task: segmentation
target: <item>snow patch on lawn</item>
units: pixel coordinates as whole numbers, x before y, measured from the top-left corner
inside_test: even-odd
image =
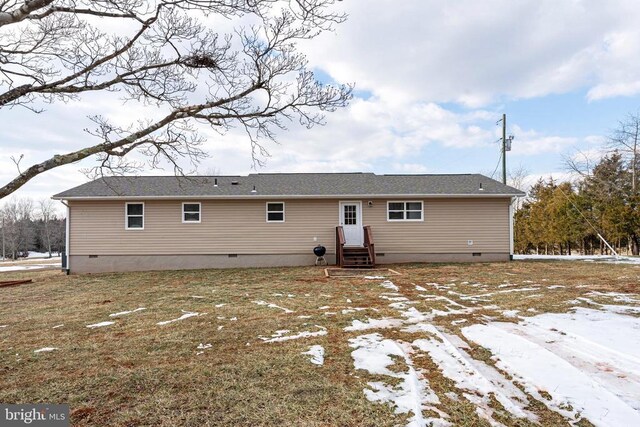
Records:
[[[386,277],[382,276],[364,276],[364,279],[367,280],[376,280],[383,279]]]
[[[0,272],[21,271],[34,270],[38,269],[51,268],[51,269],[56,268],[60,268],[60,265],[56,264],[27,264],[29,265],[24,265],[8,266],[0,267]]]
[[[640,298],[632,298],[639,296],[636,294],[631,294],[612,292],[606,292],[592,291],[587,294],[589,296],[596,297],[611,298],[614,302],[633,303],[640,303]]]
[[[385,280],[385,281],[381,283],[381,286],[387,289],[390,289],[396,291],[396,292],[399,291],[399,288],[392,282],[388,280]]]
[[[157,325],[161,325],[160,326],[183,320],[191,317],[195,317],[200,316],[205,314],[206,313],[188,312],[183,310],[182,312],[184,313],[183,315],[178,318],[165,321],[158,322]]]
[[[422,427],[431,426],[449,426],[449,422],[441,418],[425,418],[422,411],[429,410],[435,411],[443,417],[448,416],[433,406],[440,403],[438,396],[431,389],[428,381],[413,367],[413,363],[409,355],[411,350],[400,343],[389,339],[385,339],[377,333],[357,337],[349,340],[349,346],[355,349],[351,352],[355,368],[365,370],[370,374],[388,376],[400,380],[399,384],[395,386],[379,381],[373,382],[368,382],[369,389],[364,389],[365,396],[369,401],[387,403],[395,407],[395,413],[407,414],[411,413],[408,426]],[[407,370],[403,372],[394,372],[388,367],[395,364],[394,357],[402,360],[407,366]]]
[[[550,260],[573,261],[599,262],[627,264],[640,264],[640,257],[621,256],[617,257],[604,255],[514,255],[512,259],[521,261],[534,260]]]
[[[266,306],[270,308],[274,308],[279,309],[285,312],[286,313],[292,313],[295,311],[285,308],[281,307],[275,304],[260,300],[261,301],[252,301],[256,304],[262,306]]]
[[[34,353],[48,352],[51,352],[59,349],[55,347],[45,347],[43,348],[39,348],[41,349],[34,350]]]
[[[518,316],[518,312],[519,314],[520,310],[502,310],[501,312],[504,317],[513,318],[519,317]]]
[[[143,307],[142,307],[132,310],[128,311],[124,311],[116,313],[111,314],[108,316],[112,317],[116,317],[126,315],[137,312],[142,311],[147,309]]]
[[[605,311],[624,314],[633,313],[640,313],[640,306],[613,305],[601,304],[596,302],[591,299],[584,297],[579,297],[574,300],[567,302],[576,304],[574,303],[584,302],[588,304],[596,306]]]
[[[407,298],[403,296],[396,296],[380,295],[379,298],[384,299],[386,299],[390,301],[408,301],[408,298]]]
[[[206,350],[212,348],[212,344],[209,343],[205,344],[201,343],[197,346],[197,350],[203,350],[201,351],[197,351],[195,355],[199,355],[204,354],[204,350]]]
[[[462,329],[462,333],[469,339],[492,351],[496,366],[512,375],[529,393],[552,409],[571,419],[577,420],[583,416],[596,426],[623,426],[640,425],[640,319],[611,312],[582,308],[578,308],[572,313],[549,313],[527,318],[518,324],[495,322],[484,325],[473,325]],[[549,393],[551,401],[541,397],[540,390]]]
[[[319,345],[314,345],[309,348],[309,350],[300,354],[311,356],[310,363],[317,365],[324,365],[324,357],[325,351],[323,346]]]
[[[105,322],[100,322],[95,324],[87,325],[86,327],[91,329],[96,328],[108,326],[112,325],[116,322],[112,321],[103,321]]]
[[[285,335],[292,331],[288,330],[281,330],[277,331],[270,338],[262,337],[258,337],[266,343],[280,342],[310,337],[321,336],[327,335],[327,331],[324,327],[317,325],[314,326],[320,330],[314,331],[305,331],[292,335]]]
[[[343,330],[348,332],[353,331],[362,331],[372,329],[384,329],[402,326],[404,324],[404,320],[400,319],[390,318],[374,319],[368,318],[365,322],[358,320],[353,320],[351,326],[346,326]]]
[[[483,372],[476,367],[482,363],[475,361],[462,350],[457,347],[454,343],[461,341],[458,336],[447,336],[439,331],[436,327],[430,324],[423,324],[423,331],[430,333],[435,338],[421,339],[413,341],[412,345],[420,350],[428,352],[433,361],[440,367],[444,376],[454,381],[457,388],[464,391],[464,396],[477,407],[477,412],[480,417],[485,419],[493,425],[500,425],[492,418],[493,410],[490,406],[491,393],[505,409],[517,418],[527,418],[534,423],[538,418],[533,414],[525,411],[523,405],[527,400],[525,395],[490,366],[486,365],[482,368]]]
[[[64,324],[58,324],[60,325],[56,325],[52,327],[52,329],[56,329],[60,328],[64,326]]]

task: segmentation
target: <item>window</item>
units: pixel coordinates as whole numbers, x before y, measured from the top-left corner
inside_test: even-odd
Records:
[[[284,202],[268,202],[266,205],[266,222],[285,222],[285,207]]]
[[[126,203],[125,211],[126,217],[125,229],[141,230],[144,229],[144,203]]]
[[[406,201],[393,202],[388,202],[388,221],[423,221],[423,201]]]
[[[182,223],[201,223],[201,203],[182,203]]]

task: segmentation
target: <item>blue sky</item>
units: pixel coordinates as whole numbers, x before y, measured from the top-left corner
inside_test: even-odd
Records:
[[[335,3],[350,16],[346,22],[312,40],[298,45],[318,79],[327,83],[356,83],[355,97],[347,108],[327,115],[327,125],[309,130],[291,124],[287,132],[279,132],[277,144],[265,143],[270,155],[258,172],[372,171],[378,173],[492,173],[498,163],[500,127],[495,124],[503,112],[508,115],[508,132],[516,137],[507,161],[511,168],[525,168],[530,183],[541,177],[568,178],[563,159],[581,152],[598,153],[609,133],[625,115],[640,110],[640,12],[636,0],[489,0],[481,2],[474,0],[382,0],[360,1],[351,0]],[[18,126],[0,126],[0,180],[6,182],[15,175],[15,167],[9,157],[24,154],[23,167],[61,152],[73,150],[92,142],[82,129],[91,126],[87,116],[98,113],[123,126],[135,119],[156,112],[94,93],[67,104],[52,104],[38,117],[26,110],[3,110],[3,123],[14,123]],[[245,174],[254,172],[249,141],[241,131],[232,131],[222,136],[205,129],[206,149],[211,156],[198,167],[199,173]],[[87,181],[80,169],[94,164],[94,158],[50,172],[29,182],[16,196],[45,197]],[[155,171],[143,173],[168,174],[172,171]],[[224,21],[225,29],[234,23]]]

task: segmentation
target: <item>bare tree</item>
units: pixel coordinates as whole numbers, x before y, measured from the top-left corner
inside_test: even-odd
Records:
[[[324,122],[323,112],[345,106],[351,96],[351,86],[321,85],[307,68],[306,58],[295,49],[298,41],[312,38],[346,18],[333,10],[334,0],[125,0],[0,0],[0,109],[21,106],[40,114],[44,102],[66,102],[92,92],[117,92],[123,101],[140,105],[156,105],[162,113],[136,120],[127,125],[117,124],[102,116],[89,117],[95,126],[87,131],[94,142],[79,150],[54,156],[40,163],[20,169],[21,158],[13,159],[18,169],[17,176],[0,188],[0,199],[15,191],[35,176],[57,167],[94,156],[98,162],[86,172],[94,177],[107,173],[132,173],[145,165],[125,157],[133,151],[147,156],[146,166],[159,167],[167,161],[178,175],[184,172],[178,161],[184,157],[194,165],[206,155],[198,129],[202,124],[222,133],[235,126],[245,130],[251,145],[254,164],[260,164],[267,153],[264,142],[275,139],[277,129],[285,129],[286,122],[296,120],[307,128]],[[239,23],[231,34],[217,33],[200,21],[220,17]]]
[[[524,190],[525,181],[529,173],[529,172],[521,163],[517,168],[509,170],[507,184],[517,189]],[[516,198],[514,205],[514,208],[516,211],[521,208],[521,207],[524,202],[524,198]]]
[[[39,218],[42,222],[42,226],[40,232],[40,237],[42,242],[46,247],[50,257],[52,257],[52,243],[54,230],[51,223],[56,220],[55,210],[54,202],[50,199],[42,199],[38,201],[38,214]]]
[[[631,185],[632,195],[637,195],[638,169],[638,156],[640,148],[640,113],[631,113],[624,119],[618,122],[618,127],[613,131],[608,140],[607,144],[610,149],[619,152],[623,157],[629,166],[631,173]]]
[[[14,260],[22,253],[27,253],[35,237],[32,223],[33,201],[27,198],[18,199],[14,198],[4,203],[2,210],[2,215],[4,219],[4,237],[8,256]]]

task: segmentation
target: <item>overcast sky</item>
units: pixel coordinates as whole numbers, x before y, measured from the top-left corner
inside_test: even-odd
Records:
[[[340,4],[350,16],[347,22],[301,47],[321,82],[356,83],[356,94],[350,106],[327,117],[327,126],[306,130],[293,126],[279,135],[279,145],[268,145],[271,156],[260,172],[305,172],[370,171],[378,173],[493,173],[498,163],[500,127],[495,125],[503,112],[508,115],[508,132],[516,137],[507,161],[511,167],[524,167],[533,177],[553,175],[560,178],[565,171],[562,158],[578,151],[595,152],[618,120],[640,108],[640,11],[637,0],[478,0],[346,0]],[[99,112],[109,117],[127,117],[130,107],[115,100],[95,96],[74,103],[47,105],[47,111],[37,116],[24,109],[3,110],[0,131],[0,179],[3,184],[16,174],[10,156],[24,155],[23,166],[94,142],[81,130],[90,124],[85,116]],[[253,172],[249,144],[242,134],[233,132],[221,137],[211,132],[206,147],[212,157],[200,166],[201,171],[214,170],[224,174],[245,174]],[[45,197],[87,181],[79,171],[87,162],[69,165],[37,177],[17,192],[16,196]]]

